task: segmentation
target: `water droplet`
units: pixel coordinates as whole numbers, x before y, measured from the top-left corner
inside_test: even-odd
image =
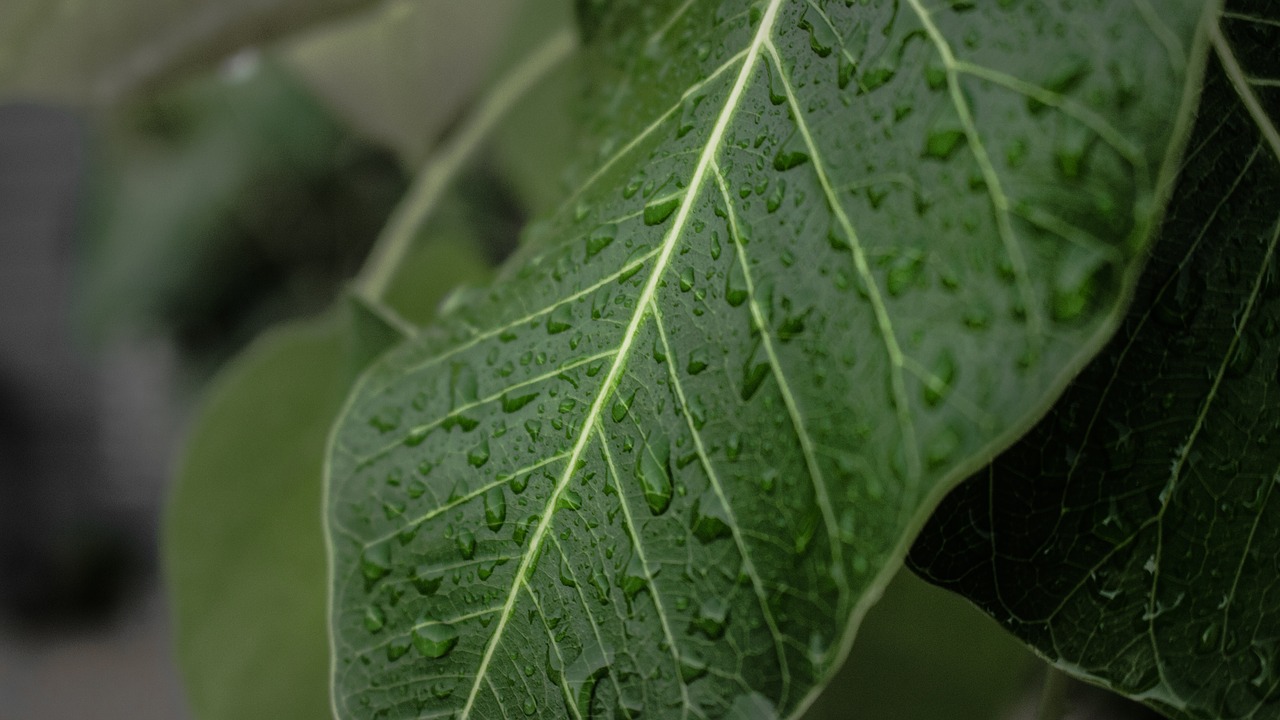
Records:
[[[473,533],[468,529],[464,529],[459,531],[455,539],[458,550],[463,559],[470,560],[475,556],[476,540]]]
[[[573,319],[572,309],[567,302],[556,307],[548,316],[546,323],[546,329],[549,334],[553,335],[561,333],[571,328]]]
[[[442,582],[443,577],[439,575],[431,576],[419,574],[416,568],[410,575],[411,582],[415,588],[421,595],[426,596],[434,594],[439,588]]]
[[[565,489],[558,498],[556,504],[556,509],[559,510],[565,509],[575,511],[581,508],[583,502],[579,493],[572,489]]]
[[[366,581],[367,588],[390,573],[390,544],[383,542],[365,548],[361,555],[361,571]]]
[[[925,402],[931,406],[936,406],[948,396],[954,384],[957,371],[956,361],[950,350],[944,349],[939,355],[931,369],[935,382],[925,383],[924,394]]]
[[[488,461],[490,457],[490,448],[488,436],[482,438],[479,444],[468,452],[468,463],[474,467],[479,468],[485,465]]]
[[[407,653],[411,646],[410,638],[401,637],[390,640],[387,646],[386,655],[388,661],[393,662],[397,661]]]
[[[687,97],[682,104],[682,108],[680,120],[677,128],[676,137],[681,138],[688,134],[693,129],[698,126],[697,115],[697,109],[699,105],[705,97],[705,95],[698,95],[695,97]]]
[[[681,679],[684,683],[689,683],[707,674],[708,670],[706,662],[694,656],[691,651],[686,651],[681,654],[679,661],[679,671]]]
[[[675,211],[679,207],[681,199],[681,195],[675,195],[656,200],[645,206],[643,215],[644,223],[649,226],[659,225],[667,220]]]
[[[773,163],[774,169],[780,172],[790,170],[804,164],[810,159],[807,151],[792,147],[790,142],[783,145],[774,156]]]
[[[570,566],[568,557],[562,555],[559,570],[559,578],[562,585],[571,588],[577,588],[577,581],[573,574],[572,567]]]
[[[540,393],[535,392],[529,394],[513,396],[508,394],[504,394],[501,401],[503,411],[507,413],[512,413],[520,410],[538,397]]]
[[[381,607],[377,605],[371,605],[367,607],[363,620],[363,624],[366,630],[371,634],[379,632],[385,625],[386,620],[385,613]]]
[[[726,600],[719,596],[711,596],[702,602],[697,615],[691,623],[691,628],[701,632],[710,639],[717,640],[723,637],[729,617],[730,609]]]
[[[744,376],[741,396],[744,402],[751,400],[763,384],[765,380],[769,375],[769,368],[768,364],[763,362],[755,363],[749,359],[744,366]]]
[[[533,716],[537,711],[537,702],[531,697],[524,700],[521,707],[523,713],[527,716]]]
[[[709,491],[702,495],[694,505],[693,514],[692,532],[703,544],[718,540],[732,536],[731,526],[728,515],[719,498],[713,492]]]
[[[531,515],[522,522],[517,523],[513,531],[513,540],[518,546],[522,546],[528,534],[529,530],[537,524],[538,520],[537,516]]]
[[[620,395],[613,405],[611,412],[611,416],[614,422],[621,422],[627,416],[636,395],[637,390],[633,388],[630,393],[624,396]]]
[[[505,498],[505,493],[501,486],[496,486],[488,490],[484,496],[484,507],[486,523],[490,530],[494,532],[500,531],[506,520],[507,506]]]
[[[799,28],[808,32],[810,41],[810,49],[819,57],[827,57],[831,54],[833,47],[838,41],[827,22],[821,19],[813,22],[808,16],[808,7],[797,24]]]
[[[910,251],[897,258],[888,271],[886,281],[886,288],[890,295],[896,297],[900,296],[910,288],[920,283],[925,266],[925,259],[923,253],[916,251]]]
[[[785,194],[787,185],[784,179],[779,179],[772,194],[766,200],[766,211],[771,214],[777,211],[781,207]]]
[[[451,381],[453,404],[454,408],[464,405],[475,403],[478,397],[478,391],[476,374],[470,365],[455,363],[451,369]]]
[[[707,353],[703,348],[698,348],[691,351],[686,369],[690,375],[696,375],[700,373],[708,367]]]
[[[693,288],[695,281],[695,275],[692,267],[686,267],[682,272],[680,277],[679,284],[681,290],[687,292]]]
[[[412,641],[415,648],[424,656],[430,658],[439,658],[448,654],[458,642],[458,633],[451,625],[436,623],[431,623],[414,628],[412,635]]]
[[[588,259],[595,256],[611,244],[615,239],[617,228],[615,224],[610,223],[599,227],[594,230],[588,235],[586,243],[586,255]]]
[[[651,437],[641,450],[639,459],[636,465],[636,474],[646,501],[653,515],[659,515],[665,512],[669,506],[672,498],[672,484],[669,473],[670,446],[665,438]]]

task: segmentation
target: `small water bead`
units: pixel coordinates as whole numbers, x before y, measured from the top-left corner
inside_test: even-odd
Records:
[[[500,531],[505,523],[507,511],[507,504],[505,498],[505,492],[501,486],[496,486],[486,491],[483,502],[487,527],[494,532]]]
[[[468,528],[458,531],[455,541],[458,550],[463,559],[469,560],[475,556],[476,540],[473,533]]]
[[[691,375],[697,375],[707,368],[709,363],[706,350],[701,348],[697,348],[690,353],[689,359],[685,370]]]
[[[468,452],[468,461],[470,465],[476,468],[480,468],[486,464],[490,457],[490,448],[488,436],[481,440],[479,444]]]
[[[680,204],[681,198],[680,194],[659,199],[650,203],[644,208],[643,219],[645,224],[649,226],[653,226],[661,224],[667,220],[676,210]]]
[[[546,330],[549,335],[555,335],[566,331],[572,327],[573,317],[572,309],[568,303],[564,303],[553,309],[546,319]]]
[[[727,601],[719,596],[712,596],[705,599],[699,607],[698,613],[691,623],[691,630],[697,630],[710,639],[717,640],[723,637],[729,619],[730,609]]]
[[[391,560],[390,555],[390,547],[388,543],[382,542],[365,548],[361,555],[361,571],[367,585],[371,585],[390,573]]]
[[[611,416],[614,422],[620,422],[627,417],[631,406],[635,398],[637,390],[633,388],[628,394],[619,396],[615,402],[611,410]]]
[[[386,620],[385,613],[381,607],[375,604],[367,607],[363,620],[363,624],[366,630],[372,634],[379,632],[385,626]]]
[[[656,516],[664,513],[671,503],[673,488],[669,472],[670,446],[664,439],[651,438],[642,448],[636,467],[636,475],[651,513]]]
[[[412,635],[412,644],[424,656],[430,658],[441,658],[448,654],[458,642],[458,631],[450,625],[439,623],[431,623],[414,628]]]
[[[386,656],[389,662],[395,662],[407,654],[412,645],[411,640],[405,636],[400,638],[394,638],[388,642],[386,649]]]
[[[595,256],[609,246],[615,239],[617,232],[617,225],[610,223],[599,227],[592,231],[588,236],[586,242],[586,255],[588,259]]]

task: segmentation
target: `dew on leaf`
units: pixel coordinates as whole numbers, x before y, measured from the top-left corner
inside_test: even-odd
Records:
[[[430,623],[414,628],[412,635],[412,644],[424,656],[430,658],[439,658],[448,654],[458,642],[458,632],[452,625],[438,623]]]
[[[461,529],[457,534],[455,541],[459,552],[463,559],[470,560],[475,556],[476,540],[473,533],[468,529]]]
[[[670,448],[666,439],[652,438],[642,447],[636,467],[636,475],[652,515],[660,515],[666,511],[671,502],[673,489],[668,467],[669,466]]]
[[[679,195],[674,195],[663,198],[654,201],[645,206],[643,213],[643,219],[645,224],[651,226],[658,225],[666,221],[675,211],[679,207],[681,199]]]
[[[505,522],[507,510],[505,492],[501,486],[496,486],[486,491],[483,502],[487,528],[494,532],[500,531]]]

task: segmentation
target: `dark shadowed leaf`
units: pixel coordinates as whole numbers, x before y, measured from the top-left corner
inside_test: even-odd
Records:
[[[1199,117],[1162,233],[1129,315],[1115,338],[1030,435],[947,498],[912,551],[912,563],[927,579],[963,593],[1065,670],[1147,702],[1173,717],[1202,719],[1280,718],[1280,444],[1280,208],[1276,200],[1280,184],[1280,8],[1272,2],[1231,1],[1219,26]]]

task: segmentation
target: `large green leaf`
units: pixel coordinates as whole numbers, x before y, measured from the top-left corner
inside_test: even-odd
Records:
[[[216,61],[240,48],[267,41],[298,28],[368,5],[372,0],[100,0],[91,2],[36,0],[6,0],[0,4],[0,100],[24,99],[78,103],[106,103],[183,69]]]
[[[1164,199],[1157,190],[1179,148],[1203,56],[1198,28],[1209,8],[1194,0],[1164,3],[1160,18],[1144,3],[1027,3],[659,2],[648,0],[586,7],[586,149],[574,162],[582,187],[533,229],[499,280],[370,370],[349,399],[329,450],[327,518],[332,564],[333,704],[339,718],[542,716],[771,717],[798,715],[846,655],[857,622],[877,597],[936,498],[1028,426],[1113,329]]]
[[[964,593],[1065,670],[1139,698],[1178,718],[1280,718],[1280,507],[1274,490],[1280,478],[1280,261],[1276,251],[1280,222],[1276,193],[1280,185],[1280,55],[1280,10],[1274,3],[1232,0],[1221,23],[1199,119],[1159,243],[1131,310],[1115,340],[1075,382],[1047,418],[1026,438],[948,498],[913,550],[912,562],[929,580]]]
[[[204,720],[312,720],[325,717],[326,653],[324,637],[324,564],[319,483],[326,432],[345,392],[343,323],[337,317],[278,329],[258,340],[219,378],[192,432],[166,518],[165,555],[178,643],[177,650],[192,708]]]

